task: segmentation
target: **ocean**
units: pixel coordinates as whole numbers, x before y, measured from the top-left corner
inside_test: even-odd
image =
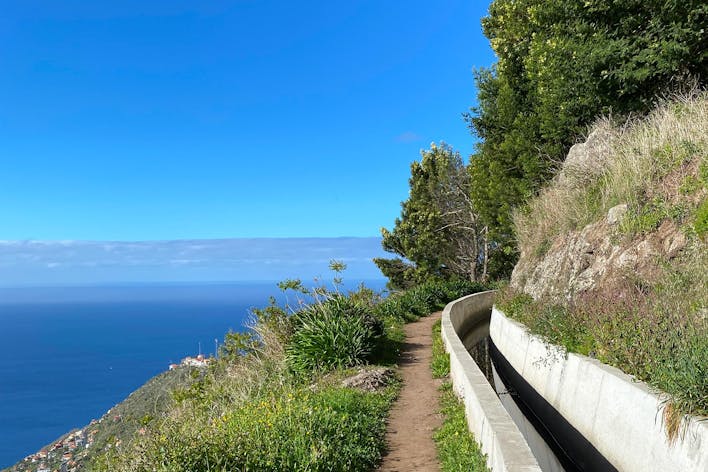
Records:
[[[0,288],[0,468],[7,467],[74,428],[81,427],[98,418],[153,376],[167,369],[169,364],[198,353],[211,354],[215,351],[215,341],[221,342],[226,332],[242,330],[252,307],[265,306],[270,295],[281,296],[274,282],[185,285],[140,285],[103,287]],[[383,289],[383,281],[371,281],[366,284],[375,289]]]

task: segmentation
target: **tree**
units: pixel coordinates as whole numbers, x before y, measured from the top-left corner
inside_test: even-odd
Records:
[[[375,263],[389,279],[389,285],[393,288],[406,288],[430,278],[447,278],[458,276],[475,281],[486,276],[486,232],[479,224],[479,220],[470,197],[470,176],[459,154],[443,142],[439,145],[433,144],[429,150],[421,152],[421,161],[412,162],[409,198],[402,203],[401,216],[395,220],[393,231],[382,227],[383,247],[387,251],[401,256],[393,259],[375,259]]]
[[[481,24],[499,60],[493,68],[477,72],[478,105],[465,117],[472,131],[480,139],[475,152],[471,157],[472,197],[483,223],[489,227],[490,239],[500,245],[489,264],[508,274],[513,266],[515,248],[511,219],[512,209],[522,205],[554,174],[554,170],[591,123],[601,114],[622,115],[645,112],[652,108],[658,95],[692,81],[704,87],[708,65],[704,28],[708,21],[708,4],[697,0],[618,0],[610,2],[603,0],[494,0]]]

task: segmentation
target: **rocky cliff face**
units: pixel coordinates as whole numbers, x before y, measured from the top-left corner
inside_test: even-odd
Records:
[[[547,238],[534,238],[536,228],[532,228],[526,244],[522,241],[520,258],[512,274],[511,285],[513,289],[527,293],[536,299],[545,298],[569,300],[582,293],[613,284],[621,279],[650,280],[657,274],[661,266],[676,257],[688,245],[684,222],[669,216],[672,211],[665,210],[650,228],[639,231],[628,231],[623,223],[626,218],[637,218],[635,209],[623,203],[598,212],[591,223],[581,228],[564,231],[547,230],[557,223],[549,216],[537,227],[555,236]],[[546,207],[556,204],[553,196],[585,193],[602,175],[616,151],[613,147],[615,137],[606,126],[599,125],[584,143],[573,146],[557,177],[550,185],[551,191],[541,195],[538,200],[552,201]],[[706,157],[700,155],[687,158],[664,176],[661,199],[666,208],[693,207],[696,202],[705,197],[705,188],[688,197],[674,197],[680,194],[676,187],[697,172],[699,165]],[[557,205],[564,205],[564,199],[557,199]],[[677,198],[690,199],[676,204]]]
[[[522,254],[512,274],[511,283],[512,287],[528,294],[535,298],[570,299],[581,293],[606,285],[613,284],[619,279],[630,277],[646,280],[650,280],[659,268],[660,261],[675,257],[686,245],[686,236],[671,222],[664,222],[657,231],[645,236],[622,242],[615,234],[620,215],[626,211],[626,206],[612,207],[605,218],[582,229],[556,238],[544,255]]]

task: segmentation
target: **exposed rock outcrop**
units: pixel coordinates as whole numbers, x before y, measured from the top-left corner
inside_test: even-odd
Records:
[[[389,382],[393,374],[392,370],[388,368],[375,368],[377,369],[369,370],[361,369],[356,375],[346,378],[342,382],[342,386],[346,387],[355,388],[366,391],[372,392],[386,386]]]
[[[651,280],[659,272],[659,263],[674,258],[688,243],[686,236],[672,220],[667,219],[655,230],[649,233],[631,237],[622,232],[622,222],[628,215],[628,204],[621,204],[610,208],[606,215],[579,230],[563,233],[546,242],[543,247],[521,248],[521,255],[511,277],[511,287],[537,298],[572,299],[577,295],[612,282],[617,278],[635,277],[639,280]],[[564,164],[552,186],[563,188],[579,188],[598,178],[607,164],[611,154],[612,133],[601,125],[588,138],[586,142],[572,147]]]
[[[636,238],[630,241],[621,241],[609,222],[610,215],[603,220],[589,225],[579,231],[572,232],[555,239],[548,251],[540,257],[529,254],[522,255],[513,272],[511,280],[512,287],[528,294],[537,299],[544,297],[569,299],[579,294],[610,282],[615,278],[636,277],[646,280],[651,280],[658,270],[658,260],[675,257],[687,242],[685,235],[672,223],[667,221],[655,232],[641,238]]]
[[[590,133],[585,142],[579,143],[571,147],[560,171],[557,177],[559,185],[574,186],[578,186],[594,178],[603,171],[607,157],[610,153],[611,146],[613,135],[609,130],[609,124],[603,123]]]

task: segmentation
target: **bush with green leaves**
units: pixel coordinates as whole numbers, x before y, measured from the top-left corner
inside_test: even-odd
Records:
[[[325,371],[337,368],[344,368],[362,364],[368,360],[378,340],[383,334],[383,324],[366,305],[354,299],[341,295],[335,295],[323,301],[313,304],[292,315],[293,332],[286,348],[286,356],[290,367],[296,372],[304,373],[315,371]]]
[[[376,306],[376,312],[379,318],[384,319],[390,318],[408,321],[414,321],[435,311],[441,310],[449,302],[466,295],[483,291],[487,289],[485,285],[467,280],[454,278],[450,280],[431,279],[403,292],[393,294]]]

